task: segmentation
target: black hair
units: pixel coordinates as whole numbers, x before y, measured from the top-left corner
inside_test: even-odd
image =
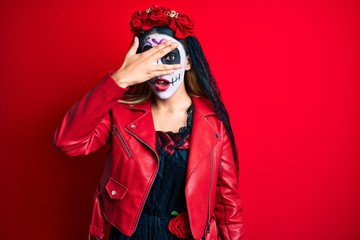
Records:
[[[217,83],[210,69],[210,67],[200,44],[198,40],[195,36],[189,36],[185,39],[189,51],[189,55],[191,60],[192,68],[195,68],[196,75],[198,80],[203,87],[205,93],[207,97],[212,103],[215,111],[218,115],[220,119],[223,123],[226,130],[229,135],[231,141],[234,158],[237,171],[238,171],[238,156],[236,147],[234,134],[230,122],[229,115],[226,109],[221,97],[221,93],[217,85]]]

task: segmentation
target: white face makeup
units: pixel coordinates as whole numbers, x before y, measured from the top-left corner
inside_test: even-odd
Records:
[[[167,99],[171,97],[179,88],[183,82],[186,68],[187,64],[187,59],[185,50],[181,43],[175,39],[169,36],[163,34],[156,33],[148,35],[145,39],[145,43],[142,47],[142,51],[145,51],[162,43],[166,41],[166,40],[170,40],[179,44],[178,47],[158,60],[157,64],[181,64],[183,68],[176,70],[172,75],[161,76],[153,78],[148,81],[150,87],[156,96],[162,99]]]

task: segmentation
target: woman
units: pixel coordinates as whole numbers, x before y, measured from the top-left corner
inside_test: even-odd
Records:
[[[220,98],[219,92],[197,39],[193,35],[194,24],[188,16],[162,7],[154,6],[144,11],[134,13],[130,25],[135,38],[128,52],[120,69],[108,76],[71,108],[54,134],[54,140],[57,147],[70,155],[86,155],[110,143],[103,173],[96,194],[90,233],[98,238],[103,238],[104,217],[112,226],[109,238],[115,240],[136,239],[246,239],[241,216],[241,209],[237,180],[238,168],[235,144],[227,112]]]

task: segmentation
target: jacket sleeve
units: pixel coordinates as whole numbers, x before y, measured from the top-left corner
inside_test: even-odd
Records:
[[[96,150],[105,145],[109,142],[110,137],[111,123],[110,110],[117,101],[120,98],[124,95],[127,89],[119,87],[115,81],[108,75],[94,88],[90,91],[75,104],[69,110],[64,117],[59,127],[55,131],[53,138],[54,143],[59,149],[72,156],[81,155],[86,155]]]
[[[242,220],[242,211],[238,187],[237,173],[230,140],[228,135],[223,128],[223,150],[221,158],[217,183],[216,195],[215,210],[215,215],[221,239],[224,240],[247,240],[247,238]]]

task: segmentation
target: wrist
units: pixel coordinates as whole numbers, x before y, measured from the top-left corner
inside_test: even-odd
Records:
[[[128,88],[129,86],[129,84],[127,84],[125,79],[124,79],[118,71],[114,72],[116,73],[111,74],[111,76],[115,82],[116,82],[119,87],[124,88]]]

